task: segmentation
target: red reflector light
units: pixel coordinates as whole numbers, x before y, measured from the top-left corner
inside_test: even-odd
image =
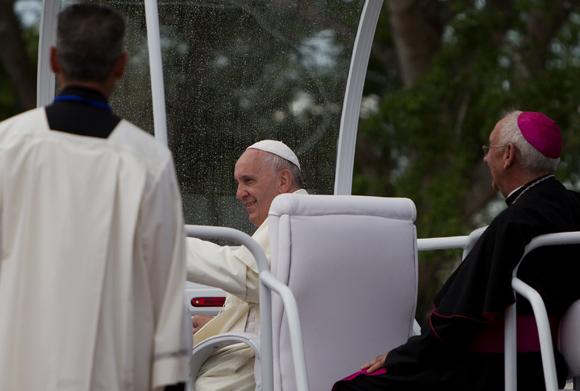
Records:
[[[222,307],[225,301],[225,297],[195,297],[191,299],[191,305],[195,307]]]

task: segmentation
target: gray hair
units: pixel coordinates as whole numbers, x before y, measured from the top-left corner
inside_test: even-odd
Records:
[[[304,181],[302,173],[300,169],[296,165],[289,161],[277,155],[273,154],[269,152],[265,152],[267,155],[266,159],[267,163],[271,165],[275,173],[277,173],[284,169],[288,169],[293,177],[293,182],[296,188],[300,189],[304,188]]]
[[[519,152],[521,165],[528,171],[532,173],[541,173],[545,172],[554,173],[559,165],[560,158],[549,158],[545,156],[533,147],[523,136],[517,123],[518,116],[523,112],[519,111],[514,111],[509,113],[505,116],[505,120],[500,132],[500,144],[513,144]]]
[[[57,32],[57,55],[63,74],[67,79],[79,81],[104,82],[108,77],[116,61],[123,54],[123,40],[125,32],[125,23],[122,16],[108,6],[91,3],[79,3],[67,7],[59,14]]]

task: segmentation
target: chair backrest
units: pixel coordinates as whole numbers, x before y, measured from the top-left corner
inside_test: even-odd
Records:
[[[407,340],[414,319],[417,287],[417,256],[415,220],[416,210],[412,201],[407,199],[354,196],[326,196],[283,194],[274,200],[270,209],[269,224],[272,258],[272,272],[277,279],[289,287],[297,301],[301,322],[309,384],[311,390],[329,390],[334,382],[359,368],[361,363],[403,343]],[[280,301],[273,297],[274,390],[295,390],[295,382],[287,324]]]
[[[563,355],[569,368],[570,376],[576,378],[580,378],[580,299],[572,304],[567,311],[560,324],[559,334],[558,349]]]

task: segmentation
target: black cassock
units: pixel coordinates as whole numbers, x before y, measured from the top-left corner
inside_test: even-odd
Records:
[[[383,374],[372,376],[363,375],[346,382],[337,382],[334,390],[470,390],[504,390],[503,334],[504,312],[514,301],[511,285],[512,271],[522,255],[526,244],[536,236],[548,233],[580,230],[580,195],[567,189],[551,175],[536,179],[519,189],[506,200],[508,208],[498,215],[479,239],[470,253],[445,283],[435,298],[433,309],[428,317],[428,325],[420,336],[410,338],[407,343],[389,352]],[[557,332],[558,320],[569,305],[580,297],[580,285],[577,280],[580,270],[579,246],[561,246],[533,251],[520,266],[518,277],[539,291],[545,301],[552,325],[552,331]],[[518,389],[544,390],[544,382],[535,326],[531,326],[531,309],[522,298],[518,298]],[[562,388],[566,370],[562,357],[556,352],[558,375]],[[531,337],[519,330],[533,331]]]

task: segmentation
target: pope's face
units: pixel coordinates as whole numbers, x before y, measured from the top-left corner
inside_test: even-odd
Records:
[[[236,163],[234,173],[234,177],[237,183],[237,188],[236,197],[243,205],[248,213],[249,221],[257,227],[261,225],[267,217],[270,206],[274,197],[280,193],[280,176],[274,172],[274,168],[268,162],[268,153],[254,149],[247,149],[241,156]]]

